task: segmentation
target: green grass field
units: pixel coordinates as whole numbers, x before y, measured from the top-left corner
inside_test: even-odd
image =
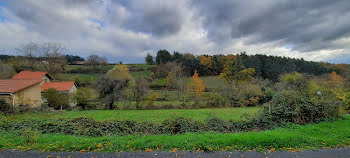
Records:
[[[248,114],[252,114],[258,111],[260,108],[252,107],[248,107],[244,108],[230,108],[208,109],[175,109],[153,110],[102,110],[80,111],[76,111],[54,112],[46,112],[28,113],[13,115],[5,116],[5,119],[12,120],[24,120],[30,118],[46,119],[61,118],[75,118],[84,116],[85,117],[91,117],[97,120],[124,120],[147,121],[155,121],[160,122],[174,115],[188,117],[202,121],[204,121],[208,116],[213,115],[223,119],[230,120],[240,120],[242,115],[246,113]]]
[[[71,81],[72,80],[76,77],[79,77],[80,80],[83,81],[95,82],[98,78],[99,76],[100,78],[101,74],[91,74],[75,73],[61,73],[60,76],[64,79],[62,80],[67,80]]]
[[[310,150],[323,148],[346,147],[350,147],[350,116],[345,116],[343,119],[332,122],[324,122],[317,124],[303,125],[291,125],[271,130],[258,132],[234,133],[213,133],[209,132],[201,133],[189,133],[178,135],[141,135],[122,136],[86,137],[69,135],[55,134],[43,134],[38,137],[37,143],[32,144],[26,143],[26,138],[22,137],[18,132],[5,132],[0,130],[0,149],[17,149],[28,150],[51,151],[78,151],[82,152],[93,151],[113,152],[128,151],[150,151],[154,150],[171,151],[191,151],[195,150],[204,151],[243,151],[256,150],[260,151],[265,150],[288,150],[292,152],[299,150]]]
[[[74,77],[80,77],[78,78],[82,81],[90,81],[88,82],[93,83],[102,75],[98,73],[84,74],[86,73],[61,73],[60,76],[61,80],[73,80]],[[134,78],[149,77],[151,76],[151,72],[148,70],[147,69],[151,67],[152,67],[152,65],[140,64],[127,64],[130,70],[131,67],[138,68],[142,68],[145,70],[143,71],[130,71],[130,73]],[[91,66],[83,65],[67,65],[66,68],[66,72],[70,72],[71,70],[80,69],[89,69],[90,67]],[[108,65],[104,66],[100,66],[99,68],[102,72],[106,72],[111,69],[112,69],[114,65]]]

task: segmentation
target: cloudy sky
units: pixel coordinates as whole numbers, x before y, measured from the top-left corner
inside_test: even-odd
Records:
[[[248,54],[261,54],[276,55],[303,58],[310,60],[340,63],[350,63],[350,0],[226,0],[79,0],[0,0],[0,53],[11,54],[13,49],[29,42],[59,42],[65,44],[67,53],[80,55],[85,57],[92,53],[106,56],[111,62],[122,61],[129,63],[143,62],[144,56],[148,53],[155,54],[158,49],[166,49],[171,52],[175,50],[183,53],[204,54],[219,54],[238,53],[245,50]]]

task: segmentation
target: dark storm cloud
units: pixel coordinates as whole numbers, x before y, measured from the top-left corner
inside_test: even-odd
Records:
[[[134,59],[141,60],[146,53],[153,53],[160,49],[176,50],[182,52],[188,51],[198,54],[210,52],[223,53],[232,53],[232,50],[248,50],[254,53],[277,51],[271,53],[297,57],[303,57],[312,60],[321,60],[349,62],[350,42],[350,0],[344,0],[214,0],[129,0],[4,0],[0,0],[0,17],[7,20],[0,21],[0,49],[14,45],[22,44],[33,40],[48,40],[65,42],[76,52],[98,52],[103,51],[128,60]],[[11,43],[11,38],[17,41]]]
[[[167,36],[175,34],[179,32],[184,22],[184,15],[182,14],[183,10],[186,6],[180,6],[181,3],[175,3],[171,1],[142,1],[144,2],[138,1],[130,1],[128,2],[119,2],[119,4],[123,5],[129,9],[132,14],[130,18],[123,26],[124,27],[131,30],[138,31],[151,34],[156,36],[161,37]]]
[[[266,0],[260,1],[258,5],[255,1],[221,1],[199,0],[193,2],[193,7],[197,9],[198,15],[204,18],[203,27],[207,28],[209,38],[216,41],[246,37],[250,38],[246,44],[252,44],[268,42],[279,41],[285,44],[292,44],[294,49],[305,51],[310,51],[323,49],[322,45],[328,42],[344,37],[349,37],[350,29],[350,1],[346,0],[295,0],[273,1]],[[309,47],[310,44],[314,46]]]

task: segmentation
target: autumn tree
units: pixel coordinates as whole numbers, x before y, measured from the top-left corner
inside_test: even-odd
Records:
[[[116,65],[110,70],[106,73],[107,76],[113,79],[124,80],[126,80],[133,81],[134,79],[131,75],[127,66],[123,64],[119,64],[117,65]]]
[[[303,74],[296,72],[292,72],[294,73],[284,75],[283,77],[282,75],[281,81],[285,83],[293,89],[300,90],[298,91],[303,92],[308,85],[309,84],[305,77],[304,78]]]
[[[329,73],[329,78],[331,82],[333,85],[334,86],[338,87],[343,85],[344,83],[344,79],[339,75],[335,72],[333,71],[330,75]]]
[[[197,103],[199,98],[202,95],[205,90],[205,85],[204,85],[202,80],[198,77],[198,73],[195,71],[194,75],[192,76],[188,85],[188,91],[193,92],[194,92],[195,96],[195,99]]]
[[[209,56],[202,55],[198,57],[202,68],[201,70],[201,74],[212,75],[214,73],[213,70],[214,61],[213,63],[213,57]]]
[[[246,67],[242,64],[240,59],[236,59],[232,61],[230,61],[231,63],[226,65],[221,74],[220,73],[220,78],[222,78],[230,82],[234,81],[239,82],[250,82],[254,80],[255,69],[251,68],[244,68]]]

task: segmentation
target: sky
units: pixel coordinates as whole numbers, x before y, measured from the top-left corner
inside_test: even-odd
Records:
[[[14,49],[30,42],[40,43],[51,42],[56,42],[64,44],[66,48],[65,53],[86,57],[91,54],[96,54],[107,57],[110,62],[143,63],[147,52],[156,55],[157,50],[166,49],[171,52],[176,51],[183,53],[191,53],[195,55],[206,54],[234,54],[245,51],[249,54],[262,54],[292,57],[315,61],[324,61],[334,63],[350,63],[350,0],[344,0],[214,0],[96,0],[0,0],[0,54],[7,54],[16,55]]]

